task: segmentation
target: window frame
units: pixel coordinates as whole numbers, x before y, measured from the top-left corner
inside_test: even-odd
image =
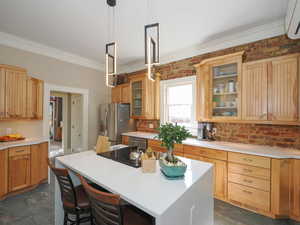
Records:
[[[192,116],[191,120],[195,122],[195,124],[197,124],[196,115],[196,75],[192,75],[192,76],[167,80],[164,80],[160,82],[160,94],[161,92],[160,99],[160,124],[165,124],[168,113],[167,104],[167,99],[168,95],[167,88],[172,87],[184,85],[192,85],[192,99],[193,97],[192,106]],[[192,133],[192,135],[197,135],[194,133]]]

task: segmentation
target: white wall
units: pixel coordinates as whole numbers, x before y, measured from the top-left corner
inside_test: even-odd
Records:
[[[16,49],[0,45],[0,64],[8,64],[22,67],[27,69],[29,75],[45,81],[45,82],[58,85],[71,87],[89,89],[89,119],[88,130],[89,132],[88,137],[89,149],[95,145],[98,132],[98,125],[99,115],[98,110],[101,103],[109,102],[110,98],[110,90],[105,85],[105,81],[104,72],[102,72],[76,65],[57,60],[52,58]],[[4,132],[5,128],[10,127],[28,137],[41,136],[42,132],[42,121],[20,121],[16,122],[0,122],[0,133]]]

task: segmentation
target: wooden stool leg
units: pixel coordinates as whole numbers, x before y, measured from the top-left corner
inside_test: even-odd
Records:
[[[76,225],[80,225],[80,214],[78,212],[76,215]]]

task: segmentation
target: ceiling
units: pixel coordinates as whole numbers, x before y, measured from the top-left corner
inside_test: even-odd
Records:
[[[144,25],[148,22],[160,22],[161,56],[168,55],[190,47],[234,32],[238,32],[256,26],[284,18],[288,1],[284,0],[229,0],[223,1],[215,0],[117,0],[116,17],[116,37],[119,48],[119,64],[128,65],[142,61],[144,52],[143,39]],[[0,0],[0,31],[25,39],[86,58],[104,64],[105,60],[104,56],[105,44],[108,40],[108,11],[105,0]],[[147,8],[147,1],[151,2]]]

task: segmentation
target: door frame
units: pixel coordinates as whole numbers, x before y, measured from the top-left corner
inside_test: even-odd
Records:
[[[44,83],[44,97],[43,116],[44,120],[43,121],[43,134],[44,136],[49,138],[49,117],[48,119],[49,111],[49,104],[48,104],[50,97],[50,92],[54,91],[55,92],[59,92],[75,94],[81,94],[83,97],[83,116],[82,127],[83,131],[82,132],[82,137],[83,143],[82,145],[84,150],[88,150],[88,118],[89,94],[89,90],[87,89],[75,88],[66,86],[62,86],[48,83]]]

